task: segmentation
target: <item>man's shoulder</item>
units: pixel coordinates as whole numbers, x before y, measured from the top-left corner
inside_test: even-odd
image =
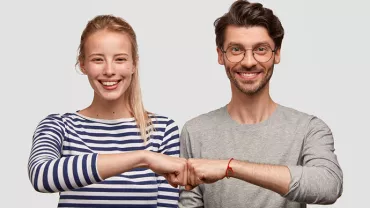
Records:
[[[304,112],[298,110],[293,108],[281,105],[279,105],[279,116],[284,119],[290,120],[303,119],[310,119],[314,116]]]
[[[305,128],[315,126],[328,127],[326,123],[320,118],[315,115],[306,113],[295,109],[290,107],[279,105],[278,122],[284,123],[288,125],[290,124],[299,127],[303,127]]]
[[[192,132],[206,130],[214,128],[220,125],[225,121],[224,117],[225,117],[226,106],[219,108],[208,112],[197,116],[193,118],[186,122],[184,126],[187,130]]]

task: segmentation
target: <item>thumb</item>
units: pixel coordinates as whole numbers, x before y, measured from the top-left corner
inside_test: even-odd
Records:
[[[189,191],[193,189],[194,188],[196,188],[190,185],[186,185],[185,188],[185,190]]]
[[[170,180],[169,178],[169,174],[164,174],[163,176],[172,187],[177,188],[177,185],[173,184]]]
[[[177,178],[175,174],[167,174],[166,180],[167,180],[169,184],[175,188],[177,188],[179,183]]]

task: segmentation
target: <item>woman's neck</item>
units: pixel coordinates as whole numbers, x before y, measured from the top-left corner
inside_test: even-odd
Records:
[[[111,100],[105,100],[94,94],[94,98],[90,106],[78,112],[81,114],[88,117],[94,118],[111,120],[116,119],[125,118],[129,118],[133,117],[128,104],[127,99],[121,98],[123,99]]]

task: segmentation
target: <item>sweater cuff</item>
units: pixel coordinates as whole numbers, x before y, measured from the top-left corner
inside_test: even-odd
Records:
[[[296,198],[295,190],[299,187],[300,180],[302,176],[303,168],[302,166],[287,166],[290,172],[291,180],[289,186],[289,192],[282,196],[290,200],[292,200],[295,198]]]
[[[94,178],[96,182],[100,182],[103,181],[103,180],[98,171],[97,165],[98,155],[97,153],[93,153],[92,156],[92,163],[91,161],[92,167],[92,173]]]

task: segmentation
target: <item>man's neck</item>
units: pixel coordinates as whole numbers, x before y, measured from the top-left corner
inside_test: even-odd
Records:
[[[271,98],[269,92],[268,85],[262,89],[258,92],[252,95],[248,95],[244,93],[237,89],[232,89],[232,97],[230,102],[227,106],[228,113],[229,113],[232,119],[241,124],[254,124],[262,122],[268,119],[276,109],[277,105]]]

